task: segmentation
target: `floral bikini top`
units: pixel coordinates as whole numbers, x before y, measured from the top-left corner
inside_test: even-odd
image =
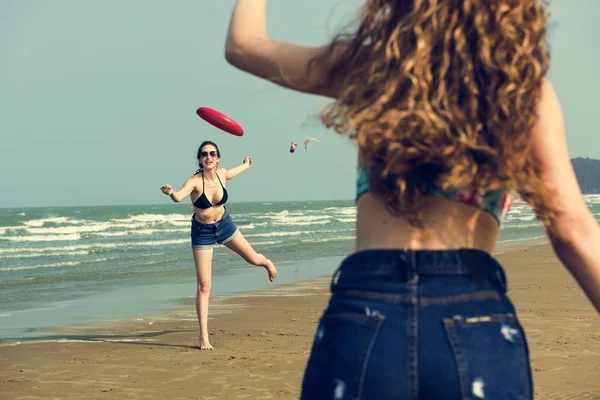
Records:
[[[491,214],[501,226],[502,220],[511,208],[512,204],[512,199],[508,191],[502,189],[494,191],[490,191],[483,195],[479,195],[476,190],[470,189],[466,189],[443,191],[435,187],[431,187],[427,193],[431,195],[437,195],[466,204],[477,207]],[[366,173],[361,165],[358,169],[356,202],[364,194],[370,190],[369,183]]]

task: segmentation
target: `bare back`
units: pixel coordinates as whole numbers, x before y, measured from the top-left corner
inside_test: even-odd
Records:
[[[385,208],[384,202],[373,193],[367,193],[359,199],[357,206],[357,215],[356,250],[362,250],[382,248],[403,249],[446,249],[469,248],[478,249],[492,253],[499,235],[499,228],[495,218],[480,209],[441,197],[432,197],[428,199],[427,204],[422,212],[423,220],[423,228],[417,228],[408,223],[407,219],[390,214]]]

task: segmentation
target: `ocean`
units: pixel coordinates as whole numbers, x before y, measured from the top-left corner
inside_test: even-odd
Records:
[[[46,335],[55,327],[153,315],[178,307],[187,299],[195,296],[195,275],[189,240],[190,223],[193,210],[189,203],[183,204],[81,207],[18,208],[0,209],[0,339],[36,337]],[[344,256],[351,252],[354,245],[356,209],[352,201],[307,201],[295,202],[230,203],[227,209],[237,225],[257,251],[269,257],[280,270],[276,283],[269,283],[265,269],[246,264],[239,256],[223,246],[217,247],[214,252],[212,294],[218,297],[311,279],[331,274]],[[526,203],[516,202],[504,222],[500,242],[517,242],[543,237],[541,226]],[[586,202],[596,217],[600,216],[600,195],[586,195]]]

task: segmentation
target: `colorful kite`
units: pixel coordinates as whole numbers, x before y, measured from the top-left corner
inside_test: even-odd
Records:
[[[312,137],[307,137],[304,141],[304,147],[307,152],[307,147],[308,143],[312,142],[313,141],[319,141],[316,138]]]

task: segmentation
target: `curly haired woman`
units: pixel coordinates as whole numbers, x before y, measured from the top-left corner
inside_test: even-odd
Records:
[[[332,296],[317,329],[302,388],[302,399],[531,399],[532,382],[526,337],[508,295],[504,269],[492,256],[499,234],[500,224],[516,195],[530,204],[542,222],[555,251],[596,308],[600,310],[600,228],[583,199],[568,156],[561,108],[551,84],[545,78],[550,63],[545,40],[547,12],[540,0],[367,0],[355,30],[337,35],[327,47],[308,48],[270,39],[266,33],[266,0],[237,0],[231,21],[226,48],[226,59],[238,68],[291,89],[333,98],[334,102],[321,115],[325,125],[355,140],[359,150],[359,172],[357,184],[357,250],[342,262],[331,281]]]

